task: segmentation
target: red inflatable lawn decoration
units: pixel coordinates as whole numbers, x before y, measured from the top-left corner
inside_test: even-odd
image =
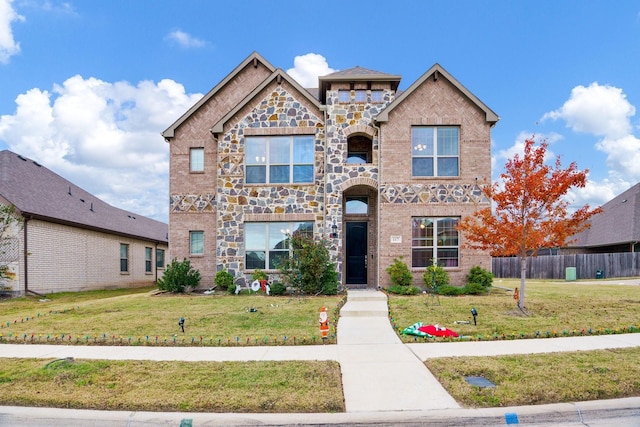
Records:
[[[418,328],[418,330],[426,333],[433,336],[446,337],[459,337],[458,333],[455,332],[445,327],[442,327],[438,325],[425,325]]]

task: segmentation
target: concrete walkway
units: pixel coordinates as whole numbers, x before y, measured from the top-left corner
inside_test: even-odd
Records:
[[[346,412],[353,415],[361,414],[364,420],[374,414],[386,414],[411,411],[414,415],[478,410],[463,410],[422,363],[429,358],[451,356],[487,356],[503,354],[520,354],[630,347],[640,346],[640,333],[628,334],[504,341],[403,344],[393,330],[388,319],[387,297],[384,293],[371,290],[353,290],[348,292],[347,303],[342,307],[338,327],[337,345],[241,347],[189,347],[85,346],[0,344],[0,357],[37,358],[59,358],[72,357],[81,359],[214,361],[283,360],[334,360],[340,363],[342,374]]]

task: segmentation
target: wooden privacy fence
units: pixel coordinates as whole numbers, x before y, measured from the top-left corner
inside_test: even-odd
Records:
[[[541,279],[567,279],[567,268],[575,267],[575,279],[613,278],[618,277],[631,277],[640,276],[640,252],[629,253],[580,254],[527,257],[526,278]],[[502,278],[520,278],[520,259],[516,257],[500,257],[492,259],[492,271],[495,277]]]

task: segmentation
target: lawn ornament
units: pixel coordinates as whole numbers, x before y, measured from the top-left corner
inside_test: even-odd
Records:
[[[329,325],[328,327],[328,317],[326,312],[326,308],[324,305],[320,310],[319,320],[321,336],[324,341],[328,338]]]

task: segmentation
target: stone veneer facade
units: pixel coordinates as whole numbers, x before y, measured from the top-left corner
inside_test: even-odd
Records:
[[[170,258],[188,258],[203,275],[202,287],[209,287],[217,270],[226,269],[236,276],[250,277],[251,271],[245,269],[244,222],[313,221],[315,236],[327,239],[341,280],[345,285],[345,225],[352,221],[367,224],[366,286],[389,286],[386,268],[398,256],[411,264],[411,225],[413,217],[466,216],[485,204],[479,184],[490,180],[490,130],[498,117],[437,65],[402,94],[396,93],[399,77],[357,68],[320,79],[322,93],[316,99],[281,70],[277,70],[257,54],[253,54],[163,134],[171,147],[170,195]],[[255,135],[311,135],[315,138],[314,179],[313,184],[245,184],[245,137]],[[411,125],[451,125],[460,127],[459,176],[452,178],[415,178],[411,176]],[[459,267],[448,269],[453,282],[461,284],[468,270],[475,265],[490,269],[490,257],[486,253],[465,249],[460,238]],[[368,161],[362,164],[347,164],[348,145],[352,138],[362,138],[370,143]],[[345,200],[348,196],[369,198],[369,211],[365,214],[344,214]],[[205,148],[204,173],[189,173],[189,148]],[[189,255],[189,231],[204,231],[205,255]],[[413,268],[415,285],[422,285],[423,268]],[[355,101],[355,92],[366,93],[366,98]],[[350,94],[350,101],[340,100],[340,92]],[[372,100],[374,90],[380,96]]]

